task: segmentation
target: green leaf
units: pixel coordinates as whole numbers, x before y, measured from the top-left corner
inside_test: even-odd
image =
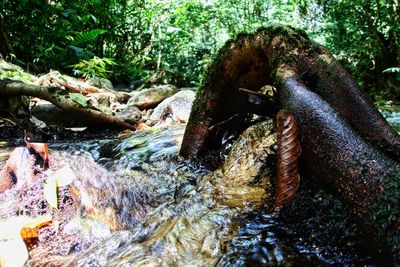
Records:
[[[85,96],[79,93],[69,93],[70,96],[72,101],[73,101],[86,108],[88,105],[87,101]]]
[[[44,183],[43,193],[46,200],[51,206],[57,209],[58,209],[58,205],[57,186],[57,179],[53,176],[54,177],[49,177]]]
[[[56,180],[58,188],[59,187],[63,187],[72,184],[73,180],[74,180],[75,176],[74,172],[72,170],[69,165],[67,165],[57,170],[49,176]]]
[[[44,189],[43,187],[44,196],[47,202],[53,207],[57,209],[58,209],[58,187],[63,187],[72,184],[75,177],[75,175],[71,168],[67,165],[63,167],[54,172],[49,174],[49,176],[44,183]]]
[[[94,29],[89,31],[81,33],[76,36],[75,36],[74,40],[71,45],[76,46],[82,46],[88,44],[93,43],[99,35],[106,33],[107,31],[103,29]]]
[[[392,68],[388,68],[383,71],[383,73],[393,73],[400,72],[400,67],[390,67]]]

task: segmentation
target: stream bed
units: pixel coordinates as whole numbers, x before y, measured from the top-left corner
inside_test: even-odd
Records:
[[[266,203],[263,207],[255,209],[250,207],[239,209],[222,205],[202,195],[198,188],[199,183],[212,171],[195,162],[188,162],[177,156],[184,131],[184,125],[178,125],[165,130],[140,131],[127,136],[103,140],[49,144],[50,160],[55,167],[68,164],[75,174],[75,185],[80,191],[79,206],[70,203],[74,201],[64,189],[59,189],[61,205],[58,210],[54,210],[41,199],[23,203],[15,196],[31,195],[37,184],[28,189],[11,189],[0,195],[0,220],[14,214],[35,216],[50,213],[59,220],[65,220],[58,229],[44,229],[39,238],[40,244],[30,250],[30,258],[25,266],[221,266],[345,266],[378,264],[363,249],[365,243],[341,204],[331,196],[307,183],[306,179],[302,183],[293,204],[279,216],[270,214],[271,203]],[[400,109],[386,110],[381,112],[396,129],[400,131]],[[0,142],[0,168],[4,165],[12,149],[4,142]],[[35,211],[27,207],[36,206]]]

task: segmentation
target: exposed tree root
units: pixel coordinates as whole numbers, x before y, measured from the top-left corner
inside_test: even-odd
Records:
[[[290,27],[275,25],[260,30],[253,34],[243,34],[226,44],[220,51],[209,70],[193,105],[191,116],[186,129],[180,154],[188,158],[202,157],[219,148],[223,134],[229,130],[224,122],[236,114],[252,113],[254,103],[249,103],[248,96],[252,94],[240,88],[246,88],[257,93],[264,85],[274,85],[278,90],[281,107],[294,114],[298,123],[302,152],[302,165],[314,182],[330,190],[349,207],[349,212],[354,214],[370,242],[383,257],[392,256],[400,263],[400,249],[398,245],[400,238],[400,213],[397,208],[400,204],[400,136],[387,123],[372,102],[367,99],[352,77],[334,58],[327,49],[309,39],[305,33]],[[262,102],[257,109],[267,115],[272,115],[270,105]],[[237,116],[236,121],[237,128],[243,126],[245,116]]]

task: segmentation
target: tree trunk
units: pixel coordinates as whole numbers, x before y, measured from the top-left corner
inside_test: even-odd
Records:
[[[14,53],[13,50],[12,44],[10,42],[7,36],[6,29],[4,23],[3,15],[1,13],[0,16],[0,59],[2,54],[5,58],[7,58],[12,54]]]
[[[285,26],[271,26],[261,29],[253,34],[243,34],[230,41],[222,48],[208,71],[194,103],[181,148],[181,155],[188,158],[202,157],[217,149],[220,144],[222,133],[228,130],[227,123],[221,123],[235,116],[235,124],[239,126],[244,124],[245,115],[256,108],[261,114],[268,114],[271,108],[267,105],[250,99],[250,95],[242,94],[240,88],[246,88],[256,92],[264,85],[272,84],[277,87],[281,107],[295,114],[300,130],[300,139],[303,152],[302,159],[303,167],[315,183],[323,185],[340,198],[357,217],[360,226],[380,249],[384,246],[399,262],[399,217],[400,213],[397,209],[400,205],[400,137],[387,123],[371,101],[367,99],[350,74],[343,69],[326,48],[310,40],[304,32]]]

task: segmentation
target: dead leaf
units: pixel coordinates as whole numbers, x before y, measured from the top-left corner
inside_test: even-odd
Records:
[[[28,138],[26,133],[25,131],[24,140],[26,145],[28,149],[31,149],[35,151],[35,153],[39,155],[43,160],[43,169],[46,165],[49,166],[50,166],[49,160],[49,156],[48,145],[45,143],[32,143],[28,141]]]
[[[33,219],[22,226],[20,232],[21,237],[26,240],[28,239],[37,238],[38,236],[37,230],[38,230],[43,227],[49,225],[52,221],[52,217],[49,215],[43,215],[45,216],[40,216]]]
[[[298,137],[299,129],[294,115],[288,111],[280,110],[277,115],[277,132],[278,154],[278,164],[274,211],[279,211],[293,200],[299,186],[300,178],[298,166],[298,162],[301,152],[301,148]]]
[[[15,267],[24,266],[24,265],[28,258],[28,251],[24,241],[24,239],[26,240],[37,237],[37,230],[46,225],[50,224],[52,219],[50,215],[46,215],[33,218],[22,216],[16,216],[0,222],[0,266],[5,267]]]

